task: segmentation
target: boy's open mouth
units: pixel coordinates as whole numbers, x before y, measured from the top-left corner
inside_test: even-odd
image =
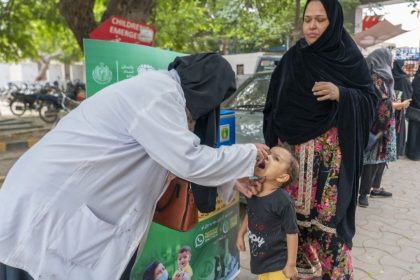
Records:
[[[265,165],[265,160],[263,160],[260,164],[259,163],[257,167],[260,169],[265,169],[266,163]]]

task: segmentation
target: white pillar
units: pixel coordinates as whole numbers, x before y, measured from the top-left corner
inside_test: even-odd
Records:
[[[355,17],[354,32],[357,33],[362,31],[363,25],[362,27],[363,15],[363,8],[359,6],[355,9]]]

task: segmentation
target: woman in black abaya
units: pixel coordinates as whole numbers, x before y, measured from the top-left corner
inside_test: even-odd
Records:
[[[406,149],[406,154],[409,159],[414,160],[420,160],[420,66],[412,82],[413,92],[412,101],[410,106],[407,110],[406,116],[409,120],[407,140]]]
[[[309,0],[305,6],[303,28],[304,38],[300,39],[283,57],[272,76],[264,112],[264,134],[267,145],[273,146],[281,142],[292,145],[299,160],[301,170],[298,182],[286,189],[295,201],[298,222],[300,233],[297,266],[300,277],[306,279],[317,277],[324,279],[353,279],[353,273],[351,257],[352,239],[355,232],[355,212],[358,188],[358,181],[362,165],[363,151],[367,141],[372,120],[376,98],[366,62],[355,44],[343,27],[343,15],[340,3],[336,0]]]
[[[408,74],[403,70],[404,61],[395,60],[393,64],[392,71],[394,82],[394,88],[396,95],[397,101],[404,101],[412,98],[412,87],[410,83]],[[406,138],[406,129],[405,114],[405,110],[397,110],[395,113],[396,126],[397,144],[397,156],[404,155]]]

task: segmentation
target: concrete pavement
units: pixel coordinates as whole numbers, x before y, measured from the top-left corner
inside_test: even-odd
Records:
[[[402,158],[396,162],[390,164],[383,177],[382,186],[393,193],[393,198],[369,198],[369,208],[357,208],[356,219],[357,232],[354,241],[354,247],[352,252],[355,275],[356,280],[420,280],[420,161],[412,161]],[[249,251],[241,254],[241,272],[237,279],[243,280],[258,279],[249,272]]]

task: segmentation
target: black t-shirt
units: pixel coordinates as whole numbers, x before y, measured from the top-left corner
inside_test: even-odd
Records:
[[[294,234],[298,233],[298,229],[294,204],[288,193],[281,188],[268,195],[261,197],[254,196],[247,201],[248,225],[249,242],[251,257],[251,272],[255,274],[260,274],[282,270],[287,262],[287,234]]]

